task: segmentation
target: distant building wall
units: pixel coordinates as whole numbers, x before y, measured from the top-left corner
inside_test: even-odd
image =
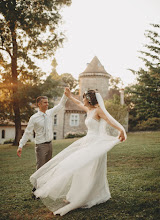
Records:
[[[14,140],[15,136],[15,129],[14,125],[2,125],[4,126],[0,126],[0,144],[3,144],[5,141]],[[23,130],[21,131],[24,131],[26,127],[26,125],[22,125],[21,129]],[[30,139],[33,143],[34,139],[33,134],[30,138]]]
[[[63,139],[64,137],[63,138],[64,134],[64,108],[60,110],[57,115],[57,125],[55,122],[55,118],[53,118],[53,139]]]
[[[83,74],[84,75],[79,78],[80,80],[80,96],[82,97],[85,91],[87,91],[89,89],[93,89],[93,90],[97,89],[98,91],[104,99],[106,98],[108,94],[109,80],[108,78],[102,75],[103,76],[95,75],[97,74],[93,74],[90,76],[86,76]]]
[[[85,124],[85,122],[86,114],[82,113],[71,112],[67,112],[65,113],[64,128],[64,137],[69,133],[85,133],[87,132],[87,128]],[[78,114],[79,116],[79,121],[78,126],[71,126],[70,122],[71,114]]]

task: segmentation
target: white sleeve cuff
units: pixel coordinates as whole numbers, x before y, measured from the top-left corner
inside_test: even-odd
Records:
[[[23,148],[23,145],[21,144],[17,147],[19,148]]]

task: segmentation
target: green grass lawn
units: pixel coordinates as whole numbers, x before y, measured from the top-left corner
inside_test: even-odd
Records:
[[[159,168],[160,160],[160,132],[141,132],[139,133],[129,133],[127,141],[114,147],[108,154],[108,167],[107,174],[112,198],[105,203],[93,207],[89,209],[78,209],[71,212],[62,217],[58,216],[52,217],[47,214],[51,212],[44,206],[40,200],[36,200],[31,199],[31,191],[32,187],[29,181],[29,177],[35,170],[36,160],[35,162],[34,144],[29,143],[23,148],[22,157],[18,158],[16,154],[16,150],[17,148],[10,145],[0,145],[0,188],[0,219],[6,220],[11,219],[24,219],[41,220],[50,219],[87,220],[109,220],[114,219],[118,220],[127,219],[127,220],[134,219],[156,220],[160,219],[160,172]],[[55,155],[74,141],[76,139],[68,139],[66,140],[58,140],[53,142],[53,151]]]

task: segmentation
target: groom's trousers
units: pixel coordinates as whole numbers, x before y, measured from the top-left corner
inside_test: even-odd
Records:
[[[36,166],[37,170],[52,158],[52,142],[47,142],[40,144],[36,144],[35,150],[36,156]]]

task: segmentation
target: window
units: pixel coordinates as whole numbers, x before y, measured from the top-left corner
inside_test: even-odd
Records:
[[[79,114],[71,114],[70,117],[70,126],[79,126]]]
[[[5,139],[5,130],[2,130],[2,139]]]
[[[54,115],[54,125],[57,125],[57,115]]]
[[[57,138],[57,133],[55,131],[53,134],[53,140],[56,140]]]

